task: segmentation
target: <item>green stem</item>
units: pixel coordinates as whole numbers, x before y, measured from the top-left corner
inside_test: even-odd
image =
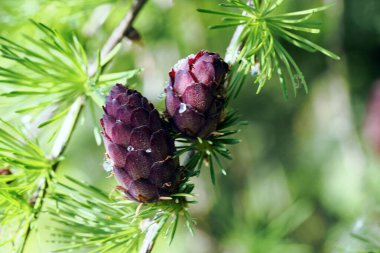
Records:
[[[166,216],[162,217],[159,222],[152,220],[152,221],[147,230],[146,233],[144,240],[139,252],[142,253],[151,253],[151,252],[160,232],[164,226],[169,217],[167,214]]]
[[[85,103],[86,98],[83,94],[75,100],[73,104],[70,108],[59,131],[52,149],[51,158],[51,160],[56,160],[64,151],[71,137],[79,117],[79,115]]]
[[[239,43],[239,39],[244,30],[245,25],[241,25],[236,28],[236,29],[228,46],[226,51],[225,60],[228,64],[234,64],[237,59],[242,46],[240,42]],[[247,3],[247,5],[253,5],[253,1],[252,0],[248,0]],[[246,13],[244,10],[243,15],[246,15]]]

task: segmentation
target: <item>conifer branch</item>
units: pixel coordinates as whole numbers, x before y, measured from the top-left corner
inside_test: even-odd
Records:
[[[85,96],[80,96],[74,102],[66,116],[58,134],[55,142],[52,149],[51,160],[54,161],[62,155],[68,143],[77,124],[79,116],[83,108],[85,101]],[[48,179],[44,177],[43,181],[37,189],[29,202],[33,206],[33,210],[40,211],[44,203],[49,186],[49,182],[52,178]],[[26,245],[27,240],[31,231],[31,220],[29,220],[29,224],[27,229],[25,235],[23,242],[21,246],[21,252],[23,252]],[[52,167],[52,171],[55,172],[59,164],[58,160]],[[38,212],[34,213],[34,218],[37,219],[38,217]],[[48,177],[51,177],[50,173]]]
[[[0,120],[0,180],[0,204],[1,208],[0,213],[0,233],[8,230],[8,227],[13,227],[19,225],[19,229],[9,235],[6,231],[1,237],[0,247],[6,244],[14,243],[15,241],[23,247],[25,235],[29,233],[30,225],[39,209],[40,205],[39,196],[31,194],[35,188],[39,188],[39,183],[45,180],[48,176],[52,166],[51,162],[47,159],[45,154],[37,144],[33,142],[21,131],[6,121]],[[13,252],[21,252],[19,248]],[[43,188],[46,184],[41,184]],[[31,199],[27,198],[31,195]]]
[[[86,95],[80,95],[71,106],[62,124],[53,146],[50,159],[53,161],[59,158],[63,153],[73,133],[78,121],[79,116],[86,102]],[[148,0],[136,0],[131,8],[125,17],[114,31],[106,43],[101,52],[101,59],[106,59],[113,50],[122,39],[129,29],[133,29],[132,24],[139,12],[147,1]],[[37,196],[35,200],[31,201],[34,210],[42,208],[49,186],[49,180],[45,178],[33,196]],[[21,248],[21,252],[23,252],[26,245],[26,243],[31,231],[31,220],[29,223]],[[94,63],[90,65],[89,73],[89,77],[95,75],[98,69],[98,63]],[[52,166],[53,172],[58,168],[60,161],[58,161]],[[35,220],[38,216],[38,213],[35,213]]]
[[[277,75],[282,88],[284,97],[288,98],[288,90],[287,79],[289,79],[296,97],[297,91],[302,85],[307,94],[308,90],[307,84],[300,68],[296,62],[283,45],[283,41],[287,42],[297,47],[309,52],[319,52],[333,59],[338,60],[339,56],[311,41],[303,34],[320,34],[319,23],[314,20],[310,20],[315,13],[323,11],[327,9],[330,5],[305,10],[281,14],[275,14],[275,11],[284,0],[279,0],[275,2],[269,0],[257,1],[249,1],[245,4],[240,0],[227,0],[219,6],[232,10],[230,11],[224,11],[204,9],[198,9],[198,11],[210,14],[223,16],[222,23],[208,27],[211,29],[219,29],[237,27],[232,42],[228,48],[227,53],[227,62],[236,63],[231,67],[228,100],[232,98],[236,98],[240,91],[247,75],[251,75],[255,78],[254,83],[258,85],[256,93],[258,94],[273,75]],[[240,9],[240,13],[235,11]]]

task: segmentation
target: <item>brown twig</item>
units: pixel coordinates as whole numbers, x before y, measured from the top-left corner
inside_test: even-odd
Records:
[[[54,161],[58,159],[64,152],[76,126],[78,121],[79,116],[86,102],[86,96],[82,95],[76,99],[66,116],[60,129],[52,149],[50,160]],[[135,30],[132,25],[138,14],[147,1],[148,0],[135,0],[132,6],[123,19],[113,32],[102,49],[101,54],[102,58],[106,58],[112,50],[129,32],[130,29]],[[47,192],[49,185],[47,178],[45,179],[38,188],[32,198],[38,197],[34,200],[31,201],[34,210],[39,210],[42,208]],[[24,240],[21,246],[21,252],[25,250],[26,243],[31,231],[31,225],[29,221],[29,225],[25,235]],[[96,72],[96,63],[90,64],[89,72],[89,76],[93,76]],[[52,167],[53,171],[55,171],[61,162],[58,160]],[[35,212],[34,220],[38,218],[38,212]]]
[[[101,58],[105,58],[112,50],[122,39],[127,34],[134,29],[132,25],[138,14],[144,5],[147,1],[148,0],[135,0],[132,6],[128,12],[123,19],[116,28],[111,35],[104,46],[101,52]]]

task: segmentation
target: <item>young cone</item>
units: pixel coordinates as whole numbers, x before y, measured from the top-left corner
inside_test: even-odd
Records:
[[[175,150],[174,142],[166,130],[158,112],[148,100],[135,90],[129,89],[120,84],[116,84],[112,89],[107,99],[101,124],[104,130],[103,137],[108,159],[109,159],[112,165],[114,175],[121,185],[120,187],[129,199],[140,202],[153,202],[158,200],[162,196],[168,196],[176,191],[178,187],[180,179],[180,172],[178,159],[173,158]]]
[[[217,126],[221,119],[224,106],[224,97],[225,89],[223,84],[226,75],[229,69],[228,64],[223,61],[218,54],[212,53],[205,51],[200,51],[196,56],[192,55],[179,61],[174,67],[169,74],[170,78],[167,88],[165,89],[166,95],[166,113],[170,121],[179,131],[188,136],[193,137],[206,137],[212,132],[216,130]]]

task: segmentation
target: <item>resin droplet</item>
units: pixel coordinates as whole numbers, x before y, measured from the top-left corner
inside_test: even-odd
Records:
[[[106,172],[111,172],[113,169],[113,165],[111,161],[109,160],[105,160],[103,164],[103,167]]]
[[[163,100],[164,99],[166,95],[164,91],[162,92],[161,93],[157,98],[159,100]]]
[[[254,64],[251,68],[251,75],[254,76],[258,76],[260,73],[260,65],[261,64],[258,63]]]
[[[145,153],[146,152],[147,153],[151,153],[152,151],[150,148],[146,149]]]
[[[128,146],[127,149],[127,151],[133,151],[135,149],[131,146]]]
[[[185,103],[182,103],[180,104],[179,113],[184,113],[187,109],[187,107]]]

